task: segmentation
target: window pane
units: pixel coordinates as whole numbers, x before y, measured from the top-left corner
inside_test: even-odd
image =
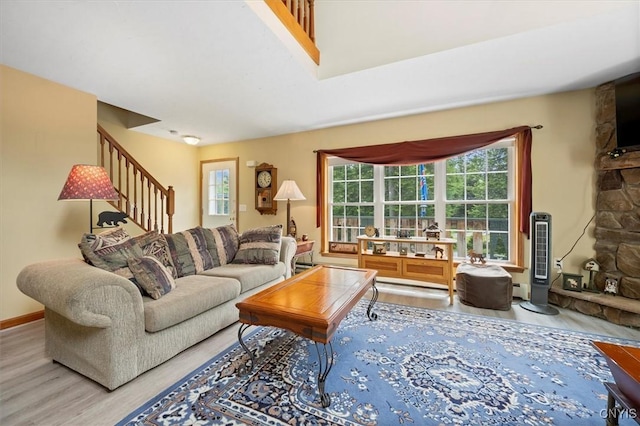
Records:
[[[387,167],[384,167],[385,174],[384,172],[385,177],[399,176],[399,167],[397,166],[386,166]]]
[[[487,151],[488,171],[508,171],[508,148],[495,148],[493,149],[488,149]]]
[[[413,201],[417,200],[417,181],[414,174],[414,176],[409,178],[400,178],[401,192],[401,200],[406,201]]]
[[[488,189],[488,199],[495,200],[506,200],[508,197],[508,175],[505,171],[505,173],[492,173],[487,175],[488,181],[487,185]]]
[[[477,150],[470,153],[466,154],[465,158],[466,162],[466,173],[481,172],[485,172],[485,166],[486,154],[484,150]]]
[[[360,183],[357,181],[353,182],[347,182],[347,189],[346,187],[347,193],[347,202],[356,203],[360,201]]]
[[[465,172],[464,163],[464,156],[460,156],[458,157],[451,158],[446,160],[446,172],[449,173],[463,173]]]
[[[362,232],[364,232],[364,228],[368,225],[374,225],[374,206],[360,206],[360,227],[362,228]]]
[[[418,216],[419,220],[417,229],[424,229],[435,221],[435,205],[431,204],[427,205],[422,204],[418,206]]]
[[[386,178],[385,181],[385,201],[399,201],[399,179],[393,178]]]
[[[405,166],[401,166],[401,168],[400,172],[402,176],[415,176],[417,167],[416,165],[409,165]]]
[[[447,223],[446,228],[451,229],[465,229],[465,204],[447,204],[446,209],[446,215]]]
[[[345,202],[345,183],[343,182],[334,182],[333,187],[333,201],[337,203]]]
[[[485,174],[467,174],[466,177],[467,178],[466,197],[467,200],[485,200]]]
[[[508,204],[489,204],[488,209],[490,218],[495,218],[508,219],[509,209],[509,208]]]
[[[487,205],[485,204],[469,204],[466,209],[467,215],[467,228],[476,229],[486,229]]]
[[[425,163],[427,164],[422,164],[422,165],[424,169],[424,173],[428,175],[433,175],[435,171],[435,163]]]
[[[373,202],[374,200],[374,195],[373,197],[374,189],[374,182],[372,181],[363,181],[361,184],[361,202]]]
[[[508,233],[504,233],[491,232],[489,235],[488,254],[488,258],[494,260],[499,260],[499,261],[508,259],[509,237]]]
[[[374,177],[374,169],[373,165],[363,164],[361,166],[361,178],[364,179],[373,179]]]
[[[420,191],[419,200],[434,200],[434,190],[435,186],[434,181],[434,176],[428,176],[420,178],[420,185],[419,189]]]
[[[346,166],[346,179],[349,180],[356,180],[360,178],[359,168],[359,164],[352,164]]]
[[[417,214],[416,216],[418,205],[402,205],[401,208],[401,218],[398,231],[399,230],[409,231],[409,235],[412,236],[416,235],[417,225]]]
[[[446,196],[447,200],[464,200],[464,184],[465,180],[463,175],[447,175],[446,180]]]
[[[333,181],[341,181],[345,180],[346,173],[345,171],[345,167],[343,166],[333,166]]]

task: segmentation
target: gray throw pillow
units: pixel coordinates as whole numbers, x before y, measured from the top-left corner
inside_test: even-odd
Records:
[[[131,270],[136,281],[141,288],[153,299],[158,299],[172,290],[175,286],[175,282],[171,273],[158,259],[153,256],[142,256],[128,259],[128,265]]]
[[[280,255],[281,240],[282,234],[282,225],[275,225],[248,230],[240,235],[239,243],[239,248],[232,262],[235,264],[262,264],[273,265],[278,263]]]
[[[131,278],[132,274],[128,266],[127,259],[133,257],[138,257],[143,255],[142,250],[135,240],[122,228],[116,228],[96,235],[92,234],[84,234],[79,245],[82,255],[89,264],[108,271],[113,272],[126,278]]]

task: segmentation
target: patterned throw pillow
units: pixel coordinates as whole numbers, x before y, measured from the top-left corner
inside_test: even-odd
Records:
[[[136,281],[141,288],[153,299],[158,299],[175,288],[175,282],[171,273],[155,256],[143,256],[128,259],[128,265],[131,270]]]
[[[214,264],[213,260],[207,248],[207,243],[203,229],[200,227],[177,233],[165,235],[172,261],[177,277],[181,277],[198,273],[213,268]]]
[[[267,226],[246,231],[240,235],[240,244],[239,249],[232,263],[237,264],[266,264],[271,265],[275,264],[279,261],[282,231],[282,225]]]
[[[128,266],[127,259],[133,257],[138,257],[143,255],[142,250],[133,238],[122,228],[119,227],[99,234],[84,234],[79,245],[83,257],[92,265],[97,267],[117,274],[129,279],[134,277]]]
[[[144,255],[147,256],[152,256],[159,260],[161,264],[167,268],[172,274],[173,278],[178,278],[173,263],[168,243],[164,235],[160,233],[156,230],[134,237],[134,239],[141,248]]]
[[[231,225],[228,225],[215,228],[202,228],[207,242],[207,249],[213,260],[213,266],[215,267],[227,264],[231,262],[237,253],[239,246],[239,237],[235,226]]]

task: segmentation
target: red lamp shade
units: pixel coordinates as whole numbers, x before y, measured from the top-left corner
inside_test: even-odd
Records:
[[[93,165],[85,165],[82,164],[73,166],[68,176],[64,186],[57,200],[73,199],[92,200],[92,199],[113,200],[119,199],[119,195],[115,190],[106,170],[102,167]]]

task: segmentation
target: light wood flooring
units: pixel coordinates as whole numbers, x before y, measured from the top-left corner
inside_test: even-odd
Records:
[[[0,336],[0,425],[113,425],[137,408],[229,346],[237,342],[237,325],[233,325],[178,355],[170,360],[111,392],[92,381],[47,358],[44,351],[44,319],[1,331]],[[535,324],[612,336],[640,341],[640,331],[623,327],[569,310],[560,309],[560,315],[548,316],[534,313],[519,307],[516,298],[510,311],[499,311],[475,308],[461,304],[456,298],[453,306],[448,306],[448,292],[436,289],[379,283],[380,294],[379,301],[427,308],[495,317]]]

